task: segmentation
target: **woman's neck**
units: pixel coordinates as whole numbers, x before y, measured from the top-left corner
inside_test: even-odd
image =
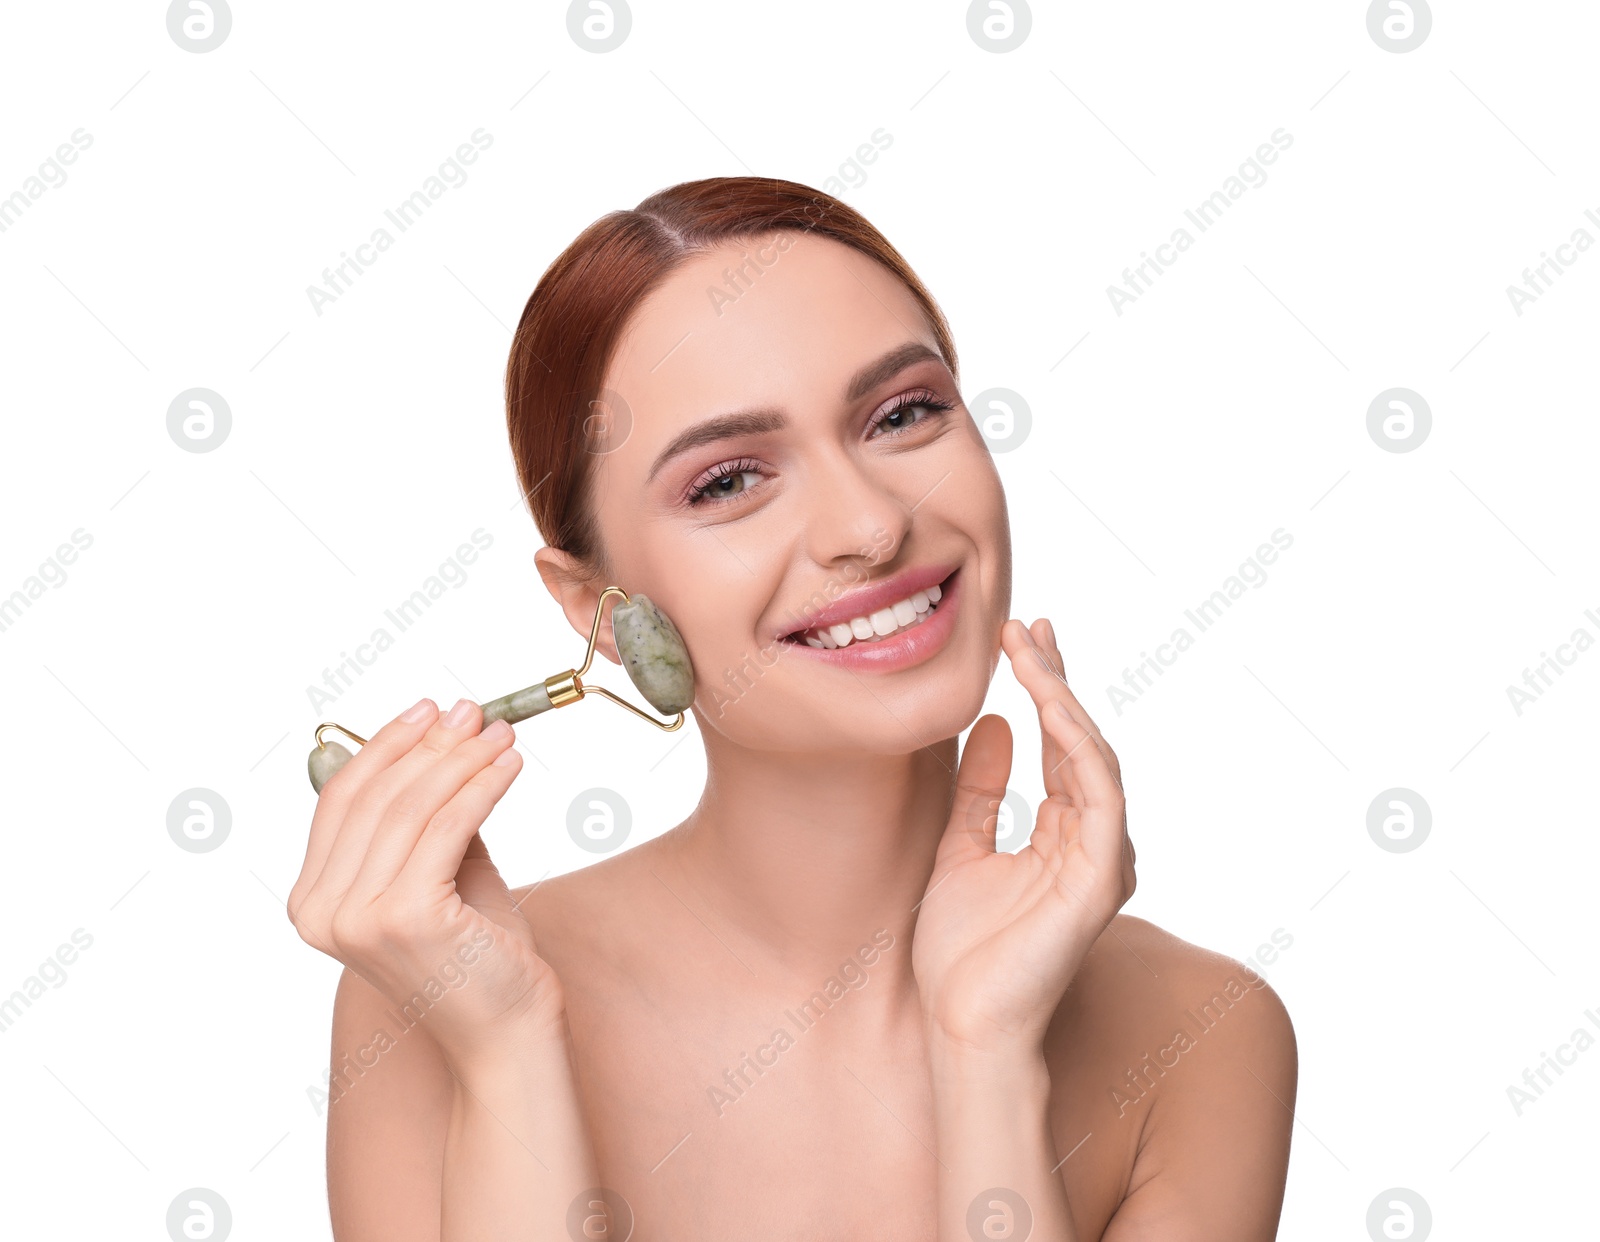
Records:
[[[910,936],[953,800],[958,738],[951,737],[904,755],[752,752],[707,731],[708,777],[702,799],[690,816],[662,840],[674,867],[707,907],[730,926],[774,972],[805,979],[830,970],[886,930],[895,940],[885,955],[900,985],[911,987]]]

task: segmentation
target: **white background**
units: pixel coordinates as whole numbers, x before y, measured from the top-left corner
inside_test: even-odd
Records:
[[[0,597],[21,588],[79,527],[93,543],[1,635],[9,847],[0,997],[11,994],[79,927],[94,941],[1,1038],[9,1224],[77,1236],[162,1237],[173,1196],[203,1186],[227,1199],[235,1238],[326,1237],[323,1123],[305,1093],[323,1080],[336,963],[302,944],[283,914],[313,808],[304,757],[319,719],[374,727],[417,698],[493,697],[566,666],[578,645],[532,570],[538,537],[520,502],[505,440],[501,386],[510,329],[544,267],[593,219],[679,181],[748,171],[838,190],[900,248],[952,319],[965,394],[1013,389],[1032,410],[1027,447],[999,455],[1015,536],[1014,616],[1055,620],[1071,683],[1121,755],[1141,876],[1128,911],[1243,960],[1280,927],[1294,943],[1264,971],[1294,1017],[1302,1068],[1282,1237],[1365,1238],[1368,1204],[1390,1186],[1424,1196],[1439,1237],[1547,1236],[1587,1210],[1600,1051],[1587,1051],[1518,1117],[1506,1090],[1600,1011],[1593,913],[1598,651],[1591,648],[1519,715],[1506,690],[1580,628],[1600,639],[1593,505],[1598,246],[1518,316],[1505,290],[1582,226],[1600,242],[1595,5],[1437,4],[1427,41],[1398,55],[1368,36],[1365,3],[1037,4],[1029,38],[1003,55],[976,45],[960,3],[640,4],[621,47],[596,55],[569,38],[563,4],[319,5],[235,3],[228,39],[202,55],[175,45],[161,3],[11,6],[0,41],[0,196],[19,189],[80,126],[93,144],[0,235],[5,421]],[[485,839],[514,885],[591,862],[560,827],[572,794],[605,784],[632,805],[635,843],[682,819],[705,775],[696,738],[625,727],[607,705],[581,705],[553,728],[522,726],[528,770],[492,818]],[[320,316],[305,292],[481,126],[494,139],[468,174]],[[333,707],[313,708],[307,691],[481,526],[493,546]],[[1106,692],[1281,526],[1294,544],[1140,699],[1118,712]],[[1281,127],[1293,145],[1119,316],[1105,291]],[[194,386],[223,395],[233,427],[213,452],[184,452],[166,432],[168,404]],[[1385,452],[1367,433],[1368,404],[1394,386],[1426,398],[1432,432],[1413,452]],[[1368,804],[1400,786],[1431,807],[1432,832],[1417,850],[1392,854],[1367,834]],[[226,800],[233,827],[216,850],[191,854],[167,834],[168,805],[193,786]],[[1040,797],[1034,713],[1003,663],[989,701],[1018,731],[1017,793]],[[893,138],[870,167],[848,163],[880,127]]]

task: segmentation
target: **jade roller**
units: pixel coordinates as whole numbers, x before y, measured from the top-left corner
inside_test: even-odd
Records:
[[[559,672],[539,682],[481,705],[484,727],[498,719],[514,724],[551,709],[565,706],[591,694],[599,694],[668,733],[682,727],[685,709],[694,702],[693,672],[686,646],[672,621],[644,594],[630,596],[619,587],[608,586],[599,597],[582,667]],[[606,598],[614,594],[623,600],[612,608],[611,622],[618,655],[631,680],[646,700],[664,714],[677,713],[670,723],[657,719],[601,686],[586,686],[582,680],[593,659]],[[316,744],[307,761],[311,784],[317,793],[354,754],[340,743],[324,741],[324,731],[335,730],[361,746],[368,740],[333,722],[323,722],[315,731]]]

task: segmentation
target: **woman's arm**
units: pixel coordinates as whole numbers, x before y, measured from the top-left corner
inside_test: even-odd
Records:
[[[1285,1193],[1297,1091],[1298,1053],[1292,1022],[1279,996],[1257,975],[1247,991],[1212,1028],[1188,1042],[1178,1061],[1148,1095],[1149,1114],[1126,1196],[1109,1221],[1102,1242],[1273,1242]],[[1254,975],[1238,963],[1209,954],[1161,966],[1174,995],[1199,999],[1218,994],[1241,974]]]
[[[330,1195],[339,1240],[390,1239],[397,1198],[418,1212],[398,1226],[408,1236],[462,1240],[559,1237],[579,1194],[594,1177],[595,1162],[572,1075],[563,992],[552,968],[539,956],[531,927],[491,860],[478,830],[521,768],[510,727],[500,720],[483,729],[480,707],[464,699],[445,716],[426,698],[381,729],[322,787],[309,836],[305,863],[287,902],[289,917],[303,940],[347,965],[336,1026],[330,1101]]]
[[[987,1053],[952,1042],[930,1029],[929,1038],[938,1159],[938,1242],[969,1242],[973,1239],[1031,1239],[1037,1242],[1078,1242],[1049,1122],[1050,1079],[1042,1048],[1019,1046]]]
[[[347,967],[341,977],[335,1001],[328,1121],[327,1174],[331,1224],[337,1242],[450,1242],[457,1238],[546,1238],[561,1235],[572,1202],[598,1181],[591,1139],[579,1105],[567,1041],[532,1035],[498,1061],[452,1069],[424,1022],[399,1026],[391,1002]],[[592,1237],[607,1236],[595,1229],[588,1209]]]
[[[1042,618],[1032,630],[1008,619],[1000,636],[1015,673],[1039,707],[1045,792],[1029,843],[1014,854],[997,852],[994,831],[1012,766],[1011,734],[1003,717],[984,715],[974,724],[961,755],[952,809],[919,910],[913,941],[913,961],[927,1033],[940,1155],[939,1242],[1033,1237],[1045,1242],[1078,1242],[1048,1122],[1050,1081],[1042,1048],[1051,1019],[1092,945],[1135,889],[1134,856],[1126,831],[1125,803],[1116,756],[1066,685],[1051,626]]]
[[[1156,1080],[1142,1106],[1151,1110],[1124,1201],[1117,1207],[1099,1242],[1269,1242],[1275,1238],[1285,1190],[1298,1075],[1297,1044],[1291,1020],[1277,993],[1256,975],[1246,992],[1211,1029],[1190,1043],[1171,1073]],[[1028,1046],[984,1054],[929,1032],[939,1162],[939,1242],[1027,1238],[1037,1242],[1089,1242],[1073,1225],[1049,1118],[1051,1082],[1043,1053]],[[1193,951],[1156,959],[1173,998],[1213,996],[1254,973],[1228,958]]]
[[[335,994],[327,1117],[327,1183],[333,1236],[340,1242],[439,1242],[440,1170],[453,1090],[451,1077],[436,1042],[421,1025],[402,1030],[391,1015],[389,1000],[348,967],[343,971]]]
[[[558,1038],[530,1033],[525,1043],[486,1063],[461,1067],[453,1073],[453,1095],[444,1147],[440,1242],[541,1242],[566,1236],[574,1207],[581,1214],[576,1236],[600,1240],[627,1236],[610,1215],[611,1203],[598,1193],[589,1194],[579,1206],[580,1196],[600,1190],[592,1141],[579,1103],[568,1035]]]

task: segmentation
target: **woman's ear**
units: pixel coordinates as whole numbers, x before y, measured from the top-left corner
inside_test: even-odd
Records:
[[[572,627],[586,644],[593,624],[597,602],[608,583],[601,582],[593,566],[563,550],[542,547],[535,552],[536,566],[546,587],[562,609]],[[610,609],[622,600],[612,595],[597,638],[595,650],[616,664],[620,664],[609,620]]]

